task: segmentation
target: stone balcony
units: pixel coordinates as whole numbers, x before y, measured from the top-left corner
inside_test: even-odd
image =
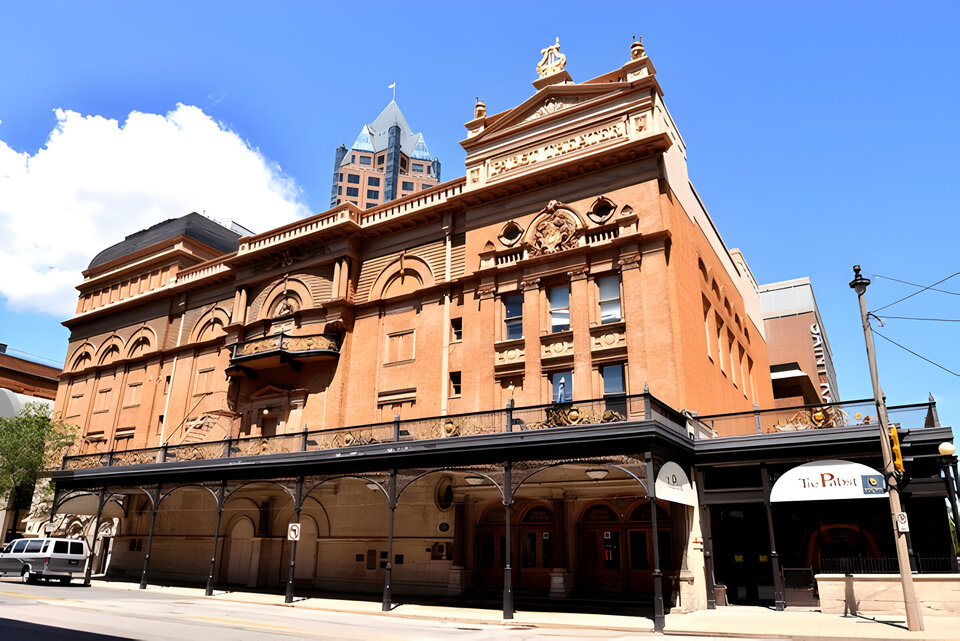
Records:
[[[233,344],[228,375],[249,375],[254,371],[283,366],[288,366],[296,371],[301,369],[302,363],[320,359],[339,358],[341,343],[339,335],[331,333],[296,335],[281,332],[276,334],[256,337]]]

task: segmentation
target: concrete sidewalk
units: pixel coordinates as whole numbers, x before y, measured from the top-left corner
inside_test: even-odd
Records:
[[[960,617],[928,616],[924,618],[925,632],[908,632],[903,618],[893,615],[886,617],[848,617],[801,609],[776,612],[768,608],[753,606],[726,606],[684,614],[670,614],[666,617],[665,634],[718,637],[831,640],[870,639],[922,639],[926,641],[960,641]],[[284,595],[253,592],[216,590],[211,598],[222,601],[291,607],[313,610],[479,624],[502,624],[542,628],[595,629],[654,634],[652,620],[642,617],[596,614],[518,611],[513,620],[504,621],[500,610],[411,604],[399,604],[389,613],[382,612],[380,602],[323,598],[298,598],[291,604],[284,604]],[[145,592],[173,594],[189,597],[203,596],[203,589],[150,585]],[[96,580],[92,583],[97,587],[134,591],[139,590],[139,584]]]

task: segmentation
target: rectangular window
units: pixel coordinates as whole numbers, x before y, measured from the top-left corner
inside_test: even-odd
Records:
[[[622,395],[626,393],[624,370],[624,364],[620,364],[606,365],[601,368],[601,375],[603,382],[603,392],[605,396],[610,395]]]
[[[360,156],[359,159],[359,164],[364,165],[372,165],[372,161],[371,157],[367,156]]]
[[[461,342],[463,338],[463,329],[462,318],[451,318],[451,342]]]
[[[338,195],[342,195],[343,191],[343,187],[342,186],[338,186],[338,192],[337,190]]]
[[[738,363],[735,351],[735,340],[733,334],[728,331],[727,334],[727,348],[729,356],[730,374],[731,379],[734,385],[738,386],[738,381],[736,368]]]
[[[393,363],[414,360],[414,348],[415,334],[413,330],[406,330],[406,331],[389,334],[387,344],[386,363]]]
[[[198,371],[196,379],[194,395],[204,394],[212,392],[213,378],[214,368],[208,368]]]
[[[432,166],[428,165],[426,169],[426,172],[428,175],[432,175]]]
[[[461,372],[457,371],[453,371],[449,373],[450,381],[450,389],[449,393],[450,397],[459,397],[461,394]]]
[[[523,338],[523,320],[522,316],[523,308],[523,294],[504,296],[503,300],[505,313],[506,340]]]
[[[703,314],[706,339],[706,349],[708,357],[713,360],[712,340],[711,317],[711,309],[710,304],[706,297],[702,297]]]
[[[717,355],[717,361],[720,366],[722,372],[726,374],[726,367],[723,355],[723,322],[719,315],[715,315],[715,327],[714,325],[716,339]]]
[[[562,286],[549,288],[548,295],[550,307],[551,329],[552,332],[566,331],[570,327],[569,322],[570,318],[569,309],[569,285],[566,284]]]
[[[599,293],[600,316],[601,324],[619,322],[622,318],[620,296],[620,280],[618,275],[611,275],[598,278],[597,282]]]
[[[379,191],[377,190],[368,189],[366,195],[367,199],[370,200],[375,200],[379,199]]]
[[[141,382],[128,384],[123,405],[127,407],[139,406],[141,401],[142,383]]]
[[[425,190],[431,187],[432,187],[432,185],[424,183],[421,187],[421,190]]]
[[[377,165],[383,165],[385,160],[385,156],[383,155],[381,155],[377,157]]]
[[[106,412],[109,410],[112,387],[106,387],[98,390],[97,396],[94,409],[94,413],[101,412]]]
[[[347,177],[347,182],[351,184],[359,184],[360,182],[360,176],[355,174],[348,174]]]
[[[414,189],[414,183],[410,181],[403,181],[402,184],[401,189],[405,191],[413,191]]]
[[[401,158],[400,161],[400,167],[402,170],[406,170],[408,165],[407,161],[405,158]]]
[[[348,187],[347,190],[347,196],[350,197],[358,197],[359,195],[359,189],[355,187]]]
[[[552,402],[557,403],[572,402],[572,371],[568,370],[564,371],[554,372],[549,374],[549,378],[551,386],[551,394]]]
[[[423,164],[417,163],[413,163],[412,166],[412,171],[417,172],[423,172],[424,168]]]
[[[338,177],[338,182],[342,182],[344,180],[342,172],[339,172]]]
[[[368,186],[379,187],[380,185],[380,179],[379,177],[369,176],[367,182]]]

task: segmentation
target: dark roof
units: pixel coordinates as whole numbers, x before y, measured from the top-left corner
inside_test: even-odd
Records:
[[[124,240],[98,253],[89,264],[88,269],[92,269],[116,259],[169,239],[184,235],[196,240],[226,254],[238,250],[240,235],[201,215],[194,212],[178,218],[167,220],[127,236]]]

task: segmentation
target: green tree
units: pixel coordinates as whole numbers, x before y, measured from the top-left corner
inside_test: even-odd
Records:
[[[45,468],[54,467],[75,438],[76,427],[52,419],[50,407],[42,403],[28,403],[16,417],[0,417],[0,497],[7,497],[9,506],[17,511],[29,509],[37,481]],[[53,493],[49,484],[43,484],[43,491]]]

